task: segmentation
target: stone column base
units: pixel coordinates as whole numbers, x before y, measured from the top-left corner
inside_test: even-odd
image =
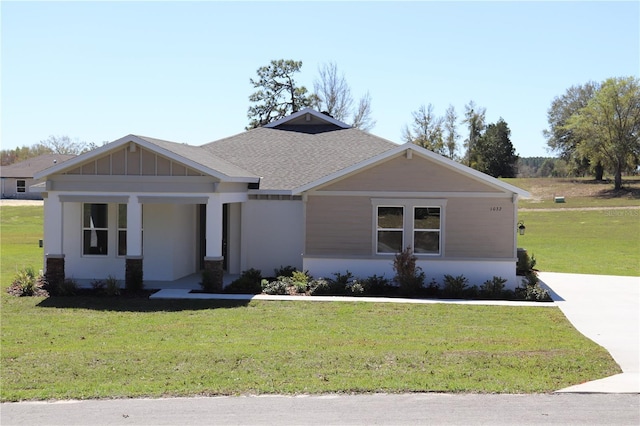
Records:
[[[143,281],[143,256],[127,256],[125,260],[125,288],[130,291],[136,292],[142,290],[144,286]]]
[[[55,294],[56,289],[63,285],[65,278],[65,258],[64,254],[46,254],[46,271],[45,276],[47,283],[47,289],[50,294]]]
[[[205,291],[210,291],[221,292],[223,288],[223,259],[222,257],[204,257],[204,268],[202,286]]]

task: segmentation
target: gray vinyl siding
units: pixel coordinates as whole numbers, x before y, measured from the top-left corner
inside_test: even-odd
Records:
[[[446,239],[446,250],[445,257],[450,258],[513,258],[515,253],[514,244],[514,232],[516,224],[514,222],[514,205],[509,198],[453,198],[448,201],[446,212],[446,229],[444,235]]]
[[[370,197],[337,197],[323,196],[319,197],[309,196],[306,207],[306,241],[305,254],[310,255],[333,255],[366,256],[371,255],[372,247],[372,210]]]
[[[402,155],[352,175],[322,188],[321,191],[399,191],[398,196],[402,196],[402,192],[421,191],[442,192],[449,191],[464,192],[468,191],[491,192],[498,192],[498,190],[484,183],[462,175],[458,172],[416,155],[409,159]]]

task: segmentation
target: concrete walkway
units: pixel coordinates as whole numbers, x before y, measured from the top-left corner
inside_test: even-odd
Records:
[[[571,274],[552,273],[540,273],[540,280],[552,290],[551,295],[555,303],[577,330],[590,339],[607,349],[624,373],[606,378],[569,387],[557,392],[598,393],[640,393],[640,277],[629,277]]]

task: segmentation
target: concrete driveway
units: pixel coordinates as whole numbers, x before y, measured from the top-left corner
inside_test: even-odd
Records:
[[[640,277],[628,277],[541,272],[539,275],[542,282],[552,290],[552,296],[556,304],[578,331],[595,342],[607,349],[622,370],[621,374],[559,390],[561,392],[602,393],[640,393]]]

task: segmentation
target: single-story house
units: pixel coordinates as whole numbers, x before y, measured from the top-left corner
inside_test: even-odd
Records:
[[[200,146],[194,146],[134,135],[124,137],[41,172],[35,178],[44,179],[44,234],[45,264],[48,279],[103,279],[110,275],[118,279],[130,280],[129,271],[141,270],[145,281],[172,281],[208,269],[221,287],[223,274],[237,274],[252,267],[268,275],[279,266],[292,266],[318,277],[331,277],[333,273],[349,271],[360,278],[378,274],[392,278],[394,256],[408,246],[412,248],[428,278],[441,282],[444,274],[464,275],[475,285],[494,276],[505,277],[512,288],[516,283],[518,197],[529,197],[528,192],[412,144],[399,145],[352,127],[322,113],[307,108],[268,125]]]
[[[1,166],[0,171],[1,199],[42,199],[42,194],[38,191],[34,191],[30,188],[39,182],[33,178],[35,174],[64,161],[76,156],[74,155],[52,154],[45,154],[6,166]]]

